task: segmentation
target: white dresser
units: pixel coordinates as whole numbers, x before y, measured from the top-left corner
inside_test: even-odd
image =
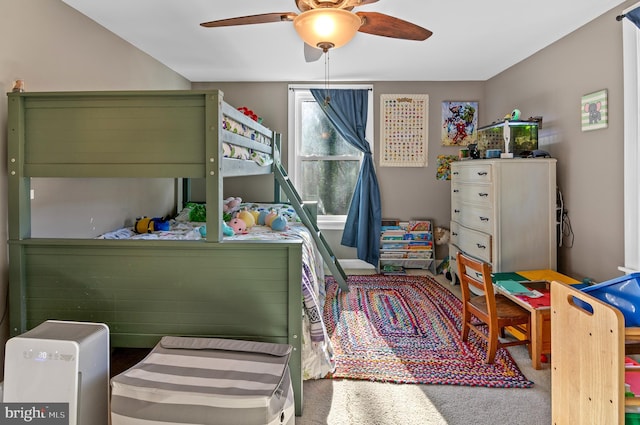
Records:
[[[511,159],[492,159],[457,161],[451,164],[451,234],[449,252],[452,269],[457,275],[456,252],[461,251],[490,263],[494,272],[507,272],[540,269],[557,269],[556,185],[556,160],[548,158]]]

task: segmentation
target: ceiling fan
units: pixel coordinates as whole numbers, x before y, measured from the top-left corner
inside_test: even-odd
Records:
[[[432,35],[431,31],[409,22],[384,14],[376,12],[351,12],[356,7],[377,2],[379,0],[294,0],[301,13],[291,12],[271,13],[239,17],[205,22],[199,25],[208,28],[265,23],[278,22],[293,22],[296,30],[305,43],[305,55],[309,61],[310,57],[314,55],[309,51],[319,49],[320,55],[332,48],[337,48],[349,42],[357,32],[393,38],[420,41],[425,40]],[[307,49],[308,46],[316,49]]]

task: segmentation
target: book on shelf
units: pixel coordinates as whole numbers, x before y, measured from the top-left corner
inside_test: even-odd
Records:
[[[404,235],[387,234],[383,234],[381,238],[383,242],[384,241],[393,241],[397,240],[401,241],[406,239],[402,236]]]
[[[406,258],[417,259],[430,259],[431,257],[431,252],[426,250],[416,250],[418,251],[409,252],[406,254]]]
[[[416,245],[410,244],[405,246],[407,246],[406,250],[407,249],[412,250],[431,250],[433,246],[429,245]]]
[[[399,219],[389,218],[384,218],[381,220],[381,224],[384,228],[384,226],[399,226],[400,221]]]
[[[405,243],[394,243],[386,241],[382,241],[384,242],[381,245],[381,250],[394,250],[392,249],[398,250],[405,249],[406,245]]]
[[[407,230],[412,231],[431,231],[431,222],[428,220],[410,220],[408,223]]]
[[[410,231],[405,233],[403,237],[407,240],[418,240],[431,241],[432,239],[432,233],[430,232],[418,231]]]
[[[400,232],[404,233],[404,231],[401,227],[397,226],[382,226],[380,230],[386,233],[387,232]]]
[[[394,252],[383,252],[379,255],[381,260],[388,259],[399,259],[404,258],[405,253],[403,252],[396,251]]]

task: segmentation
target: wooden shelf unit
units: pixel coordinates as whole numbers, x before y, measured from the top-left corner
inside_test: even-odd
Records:
[[[625,398],[625,343],[627,334],[633,332],[638,333],[638,328],[625,328],[624,316],[618,309],[568,285],[554,281],[551,285],[551,307],[552,311],[551,330],[553,351],[552,360],[552,425],[575,424],[625,424],[625,406],[640,406],[640,398]]]

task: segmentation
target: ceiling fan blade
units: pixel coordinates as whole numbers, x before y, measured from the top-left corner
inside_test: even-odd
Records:
[[[363,5],[370,4],[378,2],[378,0],[349,0],[348,2],[348,6],[353,7],[358,7]]]
[[[200,25],[207,28],[254,24],[277,22],[287,21],[291,21],[298,15],[293,12],[284,12],[282,13],[272,13],[255,15],[240,17],[219,20],[201,23]]]
[[[324,52],[323,51],[323,50],[311,46],[306,43],[302,43],[304,44],[304,55],[306,63],[318,61]]]
[[[355,7],[375,3],[379,0],[314,0],[295,0],[296,5],[301,12],[302,12],[316,8],[323,7],[332,7],[334,6],[342,8],[342,9],[351,10]],[[345,4],[338,5],[343,2]]]
[[[384,36],[394,38],[421,41],[425,40],[431,36],[433,32],[414,24],[388,15],[375,12],[358,12],[355,14],[362,18],[363,22],[358,31],[374,35]]]

